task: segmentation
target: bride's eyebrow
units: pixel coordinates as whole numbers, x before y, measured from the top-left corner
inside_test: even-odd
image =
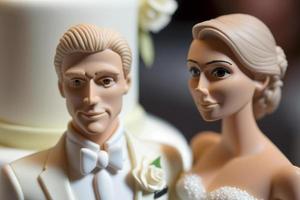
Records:
[[[230,65],[231,65],[233,64],[229,62],[224,60],[213,60],[211,61],[206,63],[205,65],[208,65],[221,62],[222,63],[226,63]]]

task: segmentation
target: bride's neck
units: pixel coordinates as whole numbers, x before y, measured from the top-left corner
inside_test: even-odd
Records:
[[[263,135],[257,125],[255,118],[253,114],[252,106],[252,102],[247,103],[241,110],[228,117],[224,118],[222,122],[222,142],[229,151],[233,153],[233,155],[245,155],[254,153],[261,150],[263,147]]]

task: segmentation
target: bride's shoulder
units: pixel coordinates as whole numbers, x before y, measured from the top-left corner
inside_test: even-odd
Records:
[[[220,139],[220,134],[212,131],[203,131],[205,132],[200,132],[193,137],[191,141],[191,146],[193,154],[193,160],[194,162],[198,160],[204,153],[205,155],[205,152],[216,144],[219,143]]]
[[[300,184],[300,169],[297,167],[289,164],[280,168],[277,172],[273,177],[272,184],[272,192],[271,196],[274,197],[271,199],[279,199],[279,197],[283,199],[300,199],[300,190],[299,192]]]

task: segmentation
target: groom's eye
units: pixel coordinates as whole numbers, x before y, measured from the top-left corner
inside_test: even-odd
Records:
[[[80,88],[84,86],[86,82],[86,80],[79,78],[72,78],[69,83],[69,86],[72,88]]]

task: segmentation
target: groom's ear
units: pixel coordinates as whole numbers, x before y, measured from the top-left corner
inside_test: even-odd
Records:
[[[65,96],[62,82],[60,79],[58,82],[58,88],[60,93],[63,98],[65,98]]]

